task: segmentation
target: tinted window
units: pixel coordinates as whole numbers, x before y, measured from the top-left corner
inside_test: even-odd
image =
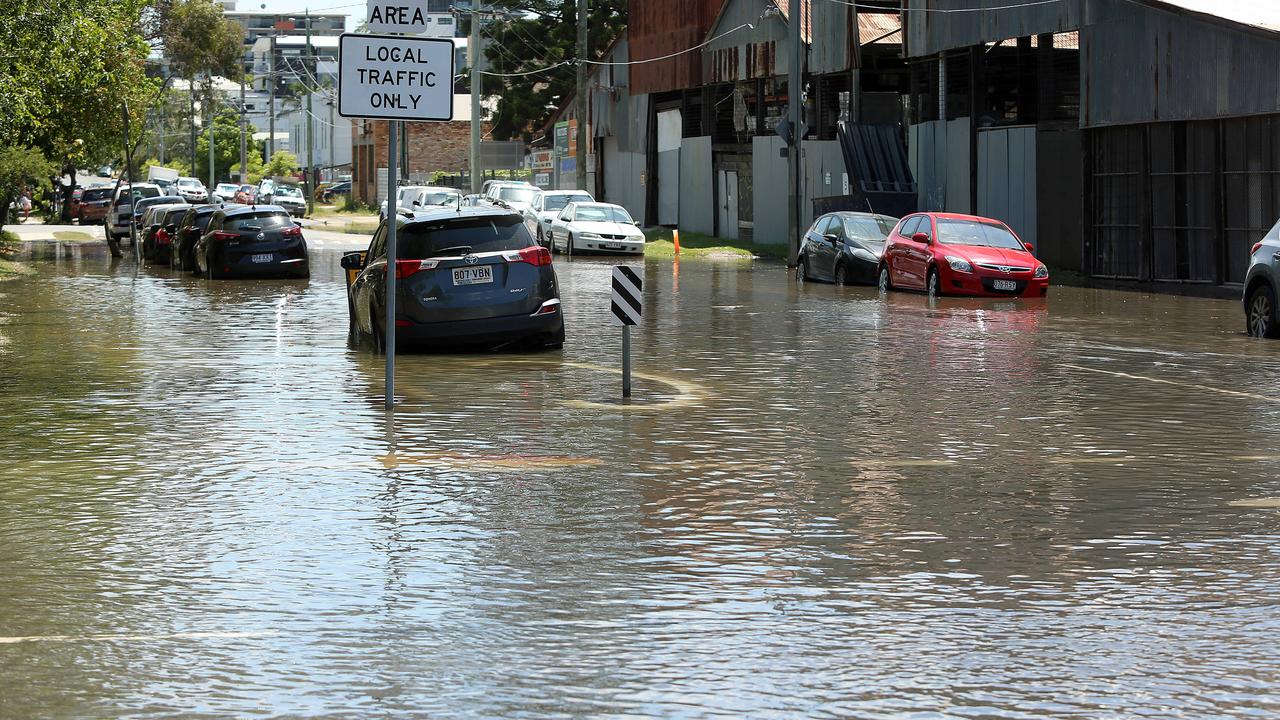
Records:
[[[911,238],[914,234],[921,221],[921,216],[914,216],[903,221],[902,228],[900,231],[900,235],[907,238]]]
[[[112,190],[108,188],[102,188],[98,189],[85,190],[81,197],[83,202],[93,202],[103,200],[111,196]]]
[[[439,191],[430,191],[422,194],[419,199],[421,206],[444,206],[456,204],[459,194],[455,193]]]
[[[499,189],[497,195],[498,199],[505,201],[520,202],[525,203],[529,202],[537,191],[533,188],[507,186]]]
[[[273,230],[294,225],[288,214],[268,211],[264,212],[244,214],[228,218],[223,227],[230,231],[243,230],[254,226],[262,230]]]
[[[383,223],[375,234],[372,241],[366,257],[366,264],[373,259],[378,258],[385,258],[386,252],[385,238],[387,225]],[[404,255],[398,242],[398,251],[400,255]]]
[[[591,198],[583,193],[579,195],[568,195],[546,196],[545,201],[544,210],[549,211],[557,211],[563,209],[569,202],[590,202]]]
[[[608,222],[631,223],[632,219],[625,209],[619,207],[601,206],[579,206],[575,214],[575,221],[582,222]]]
[[[187,214],[188,210],[179,208],[171,210],[167,213],[165,220],[165,225],[177,223]]]
[[[158,197],[161,193],[159,187],[139,187],[129,189],[129,196],[132,200],[136,200],[140,198],[147,198]],[[126,198],[122,192],[122,202],[132,202]]]
[[[871,216],[847,215],[842,218],[845,238],[874,243],[882,243],[892,230],[894,223],[893,219],[880,216]]]
[[[1008,249],[1024,249],[1023,245],[1005,225],[994,222],[982,222],[967,220],[947,219],[938,219],[938,240],[943,243],[958,245],[981,246]]]
[[[459,255],[465,252],[482,253],[522,249],[534,245],[533,240],[525,228],[522,217],[510,215],[506,216],[453,219],[430,223],[415,224],[404,227],[398,238],[398,256],[403,259],[422,259],[446,255]]]

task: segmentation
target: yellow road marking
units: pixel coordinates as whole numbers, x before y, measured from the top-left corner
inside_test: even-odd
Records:
[[[74,642],[97,641],[149,641],[179,639],[229,639],[269,637],[277,634],[277,631],[251,631],[247,632],[199,632],[144,635],[103,634],[76,636],[65,635],[0,637],[0,644],[11,644],[29,642]]]
[[[1190,389],[1274,403],[1280,403],[1280,398],[1266,396],[1250,393],[1184,382],[1092,368],[1068,364],[1063,364],[1061,367],[1111,376],[1125,379],[1140,380],[1159,384],[1163,384]]]

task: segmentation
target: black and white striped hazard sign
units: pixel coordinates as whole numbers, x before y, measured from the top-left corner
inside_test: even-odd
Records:
[[[614,266],[612,273],[612,315],[613,324],[623,326],[634,326],[639,325],[643,311],[642,279],[633,267],[625,266]]]

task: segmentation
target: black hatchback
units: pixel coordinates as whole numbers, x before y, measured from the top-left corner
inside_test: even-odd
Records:
[[[197,266],[194,257],[195,248],[198,241],[205,232],[212,217],[219,210],[236,206],[227,204],[217,203],[216,204],[196,205],[192,206],[178,223],[177,233],[174,237],[170,256],[172,269],[196,272]]]
[[[212,279],[232,277],[272,277],[309,278],[307,247],[300,227],[283,207],[271,205],[227,207],[214,213],[204,233],[196,243],[193,255],[198,273]]]
[[[549,251],[535,243],[519,213],[490,207],[438,210],[416,213],[411,217],[397,216],[397,259],[394,265],[397,281],[395,330],[396,344],[443,349],[459,347],[500,347],[528,344],[557,348],[564,344],[565,332],[556,276]],[[387,222],[381,223],[367,252],[345,254],[341,265],[349,274],[348,298],[351,330],[357,341],[370,340],[381,350],[386,336]]]

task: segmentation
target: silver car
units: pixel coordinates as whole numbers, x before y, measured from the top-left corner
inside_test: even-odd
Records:
[[[1262,240],[1253,246],[1251,252],[1251,263],[1245,281],[1245,289],[1243,300],[1248,335],[1263,338],[1280,338],[1280,323],[1277,319],[1277,289],[1280,278],[1280,223],[1277,223]]]

